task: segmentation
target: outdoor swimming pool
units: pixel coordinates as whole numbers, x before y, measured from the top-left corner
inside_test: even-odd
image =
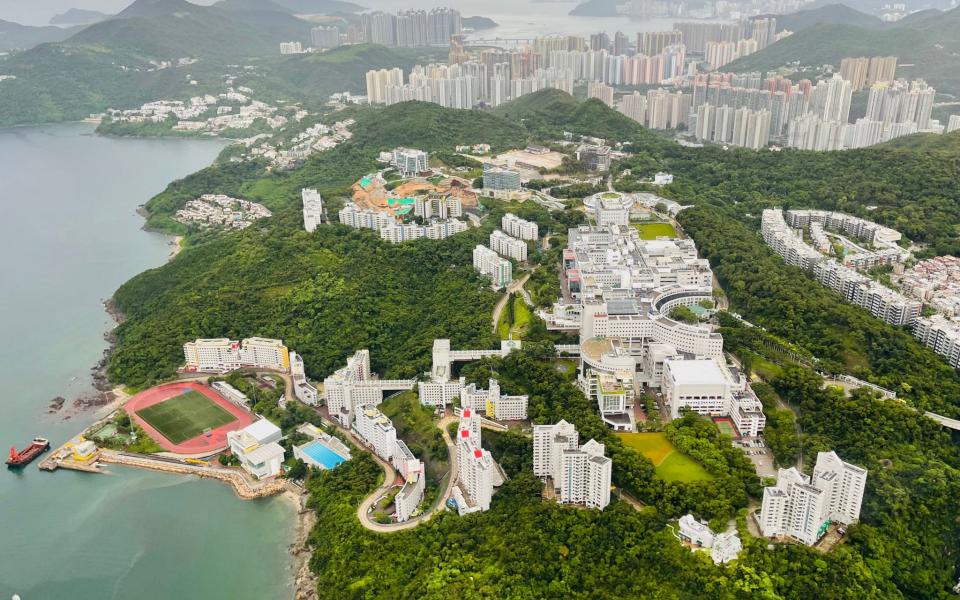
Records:
[[[325,469],[332,469],[347,460],[347,459],[333,451],[320,441],[317,440],[301,448],[302,452],[313,462],[318,466]]]

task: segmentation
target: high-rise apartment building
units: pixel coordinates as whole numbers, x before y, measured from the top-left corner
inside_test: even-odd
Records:
[[[509,260],[501,257],[494,251],[482,245],[477,245],[473,251],[473,264],[475,269],[482,275],[490,277],[492,287],[497,290],[502,289],[508,286],[512,280],[512,265]]]
[[[381,104],[386,102],[387,94],[387,88],[393,86],[403,86],[404,82],[404,77],[403,72],[400,68],[389,69],[371,70],[366,73],[366,87],[368,99],[371,104]]]
[[[807,545],[813,545],[822,537],[831,522],[847,525],[858,519],[867,476],[866,470],[842,461],[834,452],[820,452],[812,480],[793,467],[779,470],[776,486],[765,488],[760,518],[760,528],[763,535],[770,537],[783,537],[795,539]]]
[[[502,230],[509,235],[522,240],[534,240],[538,239],[538,227],[537,223],[525,220],[511,213],[507,213],[502,217],[501,224]]]
[[[308,232],[313,232],[321,222],[323,210],[323,203],[321,194],[314,189],[305,188],[302,191],[304,228]]]

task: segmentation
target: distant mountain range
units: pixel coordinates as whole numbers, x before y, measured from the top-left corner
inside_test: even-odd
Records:
[[[788,24],[792,16],[802,26],[792,35],[756,53],[735,61],[725,68],[734,71],[769,71],[797,61],[801,66],[838,65],[843,58],[862,56],[895,56],[899,57],[897,77],[923,78],[940,92],[960,94],[960,8],[947,11],[924,11],[892,24],[877,24],[848,12],[842,12],[831,6],[783,17]],[[839,18],[841,22],[829,20]]]
[[[88,26],[64,43],[74,46],[105,48],[131,59],[148,60],[167,60],[185,57],[233,59],[277,54],[280,41],[296,41],[309,42],[311,24],[288,13],[266,8],[262,10],[237,10],[218,6],[200,6],[181,0],[137,0],[113,18]]]
[[[111,15],[93,10],[71,8],[63,13],[54,16],[49,20],[50,25],[87,25],[101,21],[111,17]]]
[[[0,20],[0,51],[6,52],[12,50],[30,48],[42,43],[62,41],[75,33],[77,29],[67,29],[51,26],[38,27],[22,25],[8,21]]]

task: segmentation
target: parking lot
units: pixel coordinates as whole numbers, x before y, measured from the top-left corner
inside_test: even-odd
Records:
[[[734,445],[742,450],[753,463],[757,472],[760,477],[776,477],[776,468],[774,465],[774,458],[772,453],[761,438],[742,438],[744,439],[734,441]]]

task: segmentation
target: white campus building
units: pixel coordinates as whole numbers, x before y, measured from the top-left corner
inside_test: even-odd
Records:
[[[489,379],[487,390],[480,389],[474,384],[463,386],[460,395],[461,407],[472,410],[487,417],[498,421],[517,420],[527,419],[528,396],[524,395],[518,396],[507,396],[501,394],[499,383],[496,379]]]
[[[266,419],[261,419],[244,428],[236,431],[227,432],[227,441],[232,454],[239,460],[243,469],[259,480],[278,475],[281,471],[285,451],[278,442],[282,437],[281,429]]]
[[[185,360],[184,372],[224,373],[241,368],[258,368],[285,371],[290,369],[289,351],[281,340],[254,337],[236,341],[225,338],[199,339],[184,344],[183,349]]]
[[[672,418],[677,418],[684,407],[699,414],[716,416],[728,414],[729,402],[734,385],[729,371],[723,367],[719,361],[711,358],[690,360],[678,359],[668,359],[664,362],[662,390],[664,399],[670,407]]]
[[[304,227],[307,232],[313,232],[322,221],[323,209],[323,203],[321,194],[314,189],[306,188],[302,190],[303,211]]]
[[[346,365],[324,379],[324,394],[330,417],[336,419],[345,427],[350,428],[358,410],[368,405],[377,406],[383,401],[383,391],[403,391],[410,390],[416,385],[416,380],[380,380],[371,373],[369,350],[361,349],[349,358]]]
[[[461,514],[477,511],[485,511],[489,509],[495,483],[499,478],[496,472],[496,465],[490,453],[481,447],[481,431],[479,414],[465,407],[461,413],[460,422],[457,434],[457,447],[459,471],[458,476],[458,484],[466,502],[466,507],[457,506]]]
[[[711,551],[711,558],[715,564],[721,564],[735,560],[742,549],[742,543],[736,531],[725,532],[717,534],[712,531],[707,524],[699,521],[690,513],[680,518],[678,522],[678,530],[675,535],[680,540]]]
[[[300,355],[290,350],[290,370],[294,385],[294,393],[299,400],[304,403],[313,406],[317,405],[319,401],[319,393],[316,387],[309,382],[306,376],[304,361]]]
[[[508,286],[512,280],[512,265],[509,260],[502,258],[493,250],[482,245],[477,245],[473,251],[473,264],[475,269],[482,275],[490,277],[492,287],[497,290],[502,289]]]
[[[603,510],[609,503],[612,468],[612,461],[604,456],[605,446],[592,439],[582,446],[578,446],[579,436],[574,426],[562,420],[555,425],[534,425],[534,475],[551,482],[561,503],[582,505]]]
[[[831,522],[847,525],[858,520],[868,472],[857,466],[844,462],[833,452],[820,452],[818,456],[812,479],[801,473],[794,467],[779,470],[776,486],[765,487],[759,522],[763,536],[796,540],[807,545],[812,545],[820,539]]]
[[[642,240],[634,227],[611,224],[603,226],[581,226],[568,231],[569,246],[562,254],[562,284],[564,294],[550,313],[541,312],[548,329],[579,333],[579,345],[561,350],[577,354],[583,359],[577,381],[584,393],[595,403],[604,422],[616,431],[635,431],[635,397],[641,388],[662,388],[675,418],[684,407],[706,415],[730,416],[744,436],[758,435],[765,423],[761,407],[743,379],[733,374],[723,360],[723,337],[704,325],[683,323],[670,318],[670,312],[677,306],[692,307],[712,300],[712,273],[708,261],[699,257],[693,240],[683,239]],[[601,193],[584,200],[595,212],[605,201],[627,207],[633,201],[622,196],[603,198]]]
[[[373,405],[362,406],[356,413],[353,429],[373,450],[376,454],[385,460],[390,460],[396,451],[397,443],[396,431],[390,419],[385,416]]]
[[[427,152],[408,148],[399,147],[392,151],[391,165],[395,167],[403,177],[412,177],[428,170],[429,166],[429,156]]]
[[[512,237],[499,230],[494,230],[490,235],[489,240],[490,248],[494,251],[502,256],[521,262],[527,260],[527,253],[528,249],[525,241]]]
[[[537,223],[525,220],[511,213],[506,213],[501,220],[501,229],[508,235],[526,241],[539,239]]]

